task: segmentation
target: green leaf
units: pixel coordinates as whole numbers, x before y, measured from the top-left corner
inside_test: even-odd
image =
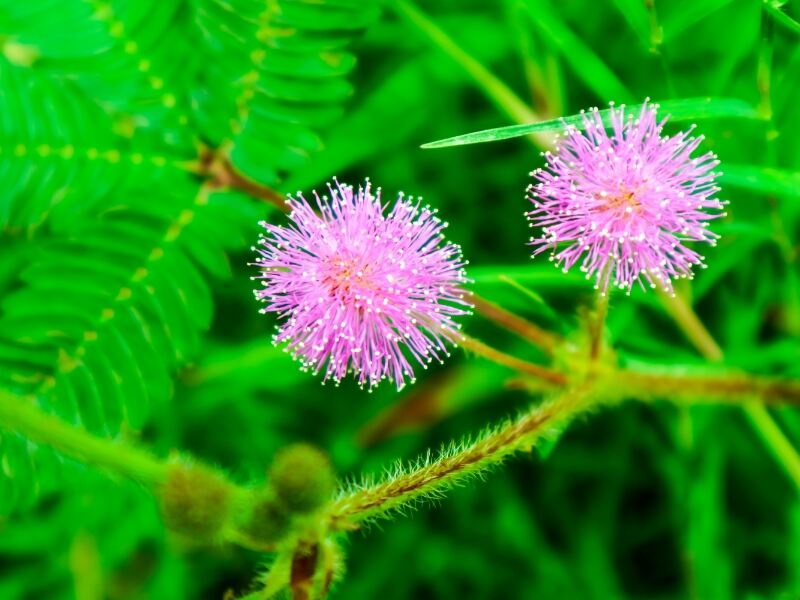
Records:
[[[662,115],[669,115],[670,121],[675,122],[726,118],[759,119],[758,112],[744,100],[706,97],[704,98],[690,98],[652,103]],[[525,136],[535,133],[561,131],[569,124],[583,130],[583,113],[531,124],[509,126],[470,133],[423,144],[421,148],[430,149],[495,141]],[[598,111],[606,127],[611,125],[611,108]],[[641,110],[643,103],[625,107],[628,112],[634,113]]]
[[[633,100],[633,95],[607,64],[580,37],[575,34],[559,16],[558,12],[551,6],[549,0],[526,0],[522,6],[526,9],[532,23],[541,34],[560,51],[565,61],[570,65],[577,75],[598,97],[623,102]]]
[[[671,13],[670,17],[664,19],[663,24],[664,34],[667,41],[671,40],[681,34],[692,26],[731,3],[733,0],[698,0],[685,3]]]
[[[645,2],[638,0],[613,0],[613,1],[619,12],[636,34],[642,44],[645,48],[649,48],[652,44],[651,33],[650,16]]]
[[[318,2],[299,2],[295,0],[275,0],[260,2],[245,0],[198,0],[193,17],[202,34],[203,43],[200,49],[205,68],[193,94],[197,118],[204,136],[225,150],[235,166],[246,175],[266,185],[275,186],[290,172],[307,163],[311,154],[323,147],[315,131],[339,118],[342,103],[351,95],[351,88],[344,78],[354,66],[354,57],[344,48],[376,15],[375,1],[322,0]]]
[[[722,168],[722,174],[719,179],[722,185],[751,191],[768,195],[784,196],[795,198],[800,198],[800,172],[777,169],[752,165],[739,165],[725,164]]]
[[[38,229],[46,220],[55,228],[69,228],[71,222],[100,209],[109,198],[149,187],[167,187],[172,177],[185,174],[187,161],[193,156],[194,146],[153,149],[154,137],[146,131],[124,136],[113,133],[114,122],[110,115],[85,97],[74,82],[55,80],[40,71],[13,65],[0,55],[0,126],[0,228]]]
[[[778,23],[788,30],[793,32],[796,34],[800,34],[800,24],[795,20],[786,14],[781,8],[782,3],[775,2],[774,0],[763,0],[763,10],[773,18]]]

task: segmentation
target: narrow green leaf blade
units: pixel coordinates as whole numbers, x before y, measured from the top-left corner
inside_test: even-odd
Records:
[[[720,180],[723,185],[772,195],[800,197],[800,172],[776,169],[751,165],[725,165]]]
[[[771,0],[764,0],[763,4],[764,10],[767,13],[778,23],[787,29],[797,34],[800,34],[800,24],[784,12],[781,9],[781,5],[777,5]]]
[[[669,116],[672,122],[726,118],[756,119],[760,118],[755,108],[743,100],[732,98],[701,97],[671,100],[653,104],[658,106],[660,114]],[[536,123],[495,128],[461,135],[424,144],[422,148],[429,149],[489,142],[524,136],[534,133],[560,131],[568,124],[583,130],[583,121],[581,113],[570,116]],[[609,126],[611,122],[611,108],[598,111],[604,123]],[[631,112],[639,111],[644,104],[637,104],[626,108]]]
[[[556,47],[579,78],[599,97],[621,101],[627,101],[633,98],[632,94],[616,74],[589,45],[570,29],[548,0],[526,0],[523,6],[530,18],[532,24],[549,43]]]

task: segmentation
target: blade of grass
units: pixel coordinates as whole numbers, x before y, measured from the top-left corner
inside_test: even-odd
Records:
[[[790,31],[800,35],[800,24],[781,10],[781,5],[776,3],[771,0],[764,0],[763,5],[764,10],[774,21]]]
[[[513,121],[518,123],[538,119],[536,113],[515,94],[508,86],[460,46],[443,30],[424,13],[413,4],[405,0],[392,0],[388,5],[434,45],[441,50],[470,76],[477,85],[491,101]],[[552,143],[551,136],[545,134],[534,136],[534,142],[544,148],[550,147]]]
[[[800,455],[764,406],[756,402],[746,404],[742,408],[753,427],[800,492]],[[666,310],[702,356],[712,362],[721,362],[724,358],[723,351],[685,298],[679,295],[671,296],[664,292],[659,292]]]
[[[674,122],[728,118],[759,119],[759,114],[753,106],[741,99],[704,97],[669,100],[658,103],[660,114],[670,115],[670,121]],[[495,141],[513,138],[536,133],[562,131],[567,124],[583,129],[583,119],[581,113],[567,117],[534,123],[497,128],[465,134],[424,144],[422,148],[430,149]],[[610,126],[611,109],[598,111],[604,123]],[[642,103],[628,107],[629,111],[635,112],[641,108]]]
[[[696,23],[704,19],[715,12],[730,4],[732,0],[708,0],[704,1],[697,1],[686,3],[682,9],[673,12],[670,19],[666,19],[663,23],[664,36],[667,41],[675,38]]]
[[[720,178],[722,184],[728,186],[766,194],[800,198],[800,172],[791,171],[751,165],[725,165],[724,171]]]
[[[588,45],[567,26],[547,0],[526,0],[523,6],[535,28],[560,51],[564,59],[572,68],[580,79],[599,97],[607,100],[628,101],[634,98],[632,94],[618,77]]]
[[[578,273],[570,272],[566,274],[556,269],[555,270],[549,262],[541,266],[548,268],[541,268],[531,265],[488,266],[471,268],[469,274],[471,279],[477,284],[498,284],[507,285],[508,277],[520,282],[551,287],[573,287],[577,285],[583,287],[588,287],[585,277]]]

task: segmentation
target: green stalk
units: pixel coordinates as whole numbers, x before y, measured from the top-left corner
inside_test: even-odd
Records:
[[[800,459],[796,450],[776,423],[763,404],[754,402],[745,405],[743,409],[756,430],[787,472],[794,483],[800,488]]]
[[[50,446],[63,453],[85,463],[142,483],[150,487],[157,488],[166,482],[168,473],[168,465],[145,451],[110,440],[96,437],[81,429],[68,424],[54,416],[43,412],[31,401],[0,390],[0,427],[17,432],[35,442]]]
[[[796,486],[800,491],[800,455],[763,405],[756,403],[748,403],[743,409],[751,424]],[[724,358],[722,350],[703,324],[688,302],[681,296],[672,296],[662,293],[662,299],[668,312],[682,331],[704,357],[713,362],[721,362]]]

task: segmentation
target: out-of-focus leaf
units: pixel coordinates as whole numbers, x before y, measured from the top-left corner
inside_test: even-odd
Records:
[[[523,4],[533,24],[541,34],[560,50],[565,61],[569,63],[578,76],[598,97],[619,102],[625,102],[633,99],[633,95],[608,65],[578,36],[568,27],[548,0],[525,0]]]
[[[769,195],[785,196],[795,198],[800,198],[800,172],[750,165],[725,164],[722,168],[722,174],[719,179],[722,185],[749,190]]]

